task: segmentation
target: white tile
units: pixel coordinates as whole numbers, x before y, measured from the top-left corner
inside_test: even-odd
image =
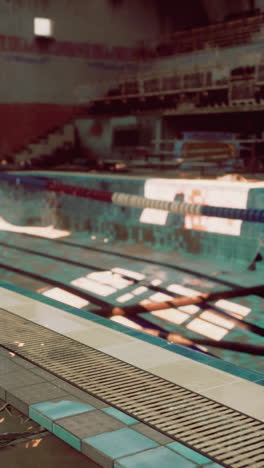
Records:
[[[115,330],[109,329],[97,322],[93,322],[84,318],[79,317],[63,311],[47,304],[30,299],[21,303],[20,299],[25,297],[21,295],[15,294],[15,299],[16,303],[12,303],[13,292],[7,296],[9,301],[8,310],[15,314],[52,330],[63,334],[80,342],[91,346],[97,348],[100,346],[107,346],[130,342],[136,339]]]
[[[100,349],[104,352],[120,359],[138,367],[143,369],[148,370],[155,366],[158,366],[164,363],[173,363],[180,360],[184,360],[187,359],[183,357],[174,353],[169,352],[158,347],[152,345],[148,343],[141,342],[140,340],[135,340],[131,343],[117,346],[110,346],[104,347],[103,345]]]
[[[264,421],[264,387],[241,379],[237,379],[237,382],[232,384],[219,386],[202,392],[204,395],[230,407],[234,409],[242,412],[248,415]]]
[[[36,300],[20,301],[20,296],[23,300],[24,296],[20,295],[15,298],[15,302],[13,303],[6,304],[5,309],[9,311],[34,322],[48,327],[56,331],[64,332],[64,331],[73,329],[82,329],[83,326],[90,327],[98,326],[95,322],[91,322],[90,320],[76,316],[70,313]]]
[[[104,327],[95,327],[91,329],[85,329],[64,333],[69,337],[89,346],[93,347],[97,349],[102,349],[103,347],[107,347],[125,343],[128,343],[132,341],[129,336],[121,333],[114,333],[110,330]]]
[[[185,358],[185,360],[176,362],[172,364],[168,363],[160,366],[153,366],[150,369],[151,372],[170,381],[194,391],[201,393],[203,390],[222,385],[222,384],[236,382],[237,377],[231,375],[208,366],[192,361],[191,359]]]
[[[23,304],[27,304],[32,302],[32,299],[25,296],[21,294],[16,293],[7,289],[3,288],[0,287],[0,308],[6,308],[13,305]]]
[[[34,299],[29,298],[21,294],[16,293],[2,288],[0,288],[0,308],[2,307],[11,312],[29,319],[38,323],[42,324],[43,317],[51,317],[56,315],[57,318],[62,318],[74,320],[76,323],[83,324],[93,324],[90,321],[80,317],[75,316],[67,312]]]
[[[65,333],[68,331],[78,330],[82,330],[83,326],[77,319],[76,321],[74,316],[66,312],[60,311],[59,309],[53,308],[42,303],[36,303],[38,302],[28,305],[17,305],[13,311],[15,314],[25,318],[33,322],[46,327],[50,329],[61,333]],[[86,327],[91,326],[92,328],[93,322],[87,321]]]

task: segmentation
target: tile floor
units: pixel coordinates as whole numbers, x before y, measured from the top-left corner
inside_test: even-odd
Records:
[[[177,466],[189,468],[196,468],[210,465],[210,460],[185,447],[146,425],[118,410],[112,407],[107,406],[99,400],[56,378],[56,385],[50,381],[53,376],[47,381],[48,373],[38,374],[39,369],[31,364],[30,370],[27,369],[27,362],[19,357],[19,365],[15,362],[18,358],[0,348],[0,390],[4,400],[10,403],[30,417],[30,419],[42,426],[72,447],[87,456],[96,463],[104,468],[123,467],[137,467],[156,468],[160,467],[161,460],[164,467]],[[14,378],[15,372],[19,372],[20,376],[24,375],[23,386],[16,385]],[[15,384],[11,390],[10,386],[11,380]],[[33,378],[37,376],[38,384]]]
[[[87,455],[94,461],[104,467],[130,468],[134,467],[149,468],[177,466],[189,468],[203,467],[214,468],[221,465],[214,464],[207,458],[175,442],[136,420],[90,396],[20,358],[0,349],[0,397],[16,407],[73,447]],[[198,363],[188,357],[157,346],[146,341],[142,341],[124,328],[124,334],[120,325],[118,329],[108,328],[102,320],[91,321],[49,305],[39,303],[33,298],[22,296],[19,305],[19,294],[5,288],[0,288],[1,305],[4,309],[77,340],[81,335],[87,344],[167,379],[194,390],[199,393],[257,418],[264,419],[263,405],[264,387],[252,382],[202,363]],[[72,322],[74,331],[69,327]]]

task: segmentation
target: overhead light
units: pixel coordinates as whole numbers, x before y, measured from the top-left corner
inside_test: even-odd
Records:
[[[41,18],[38,17],[34,18],[34,32],[35,36],[40,37],[53,38],[54,34],[54,21],[48,18]]]

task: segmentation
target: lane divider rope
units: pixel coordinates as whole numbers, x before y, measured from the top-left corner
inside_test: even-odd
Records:
[[[86,198],[122,206],[144,209],[148,208],[167,211],[171,213],[183,215],[194,215],[239,220],[250,222],[264,223],[264,209],[242,209],[201,205],[191,204],[180,201],[170,201],[151,199],[140,196],[123,193],[96,190],[83,187],[79,187],[61,183],[51,179],[26,176],[19,176],[6,173],[1,173],[0,179],[10,182],[14,182],[18,185],[24,185],[46,190],[62,194]]]

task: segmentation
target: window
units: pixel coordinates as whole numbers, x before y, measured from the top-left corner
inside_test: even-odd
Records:
[[[34,18],[34,32],[35,36],[41,37],[52,38],[54,35],[54,23],[51,19],[45,18]]]

